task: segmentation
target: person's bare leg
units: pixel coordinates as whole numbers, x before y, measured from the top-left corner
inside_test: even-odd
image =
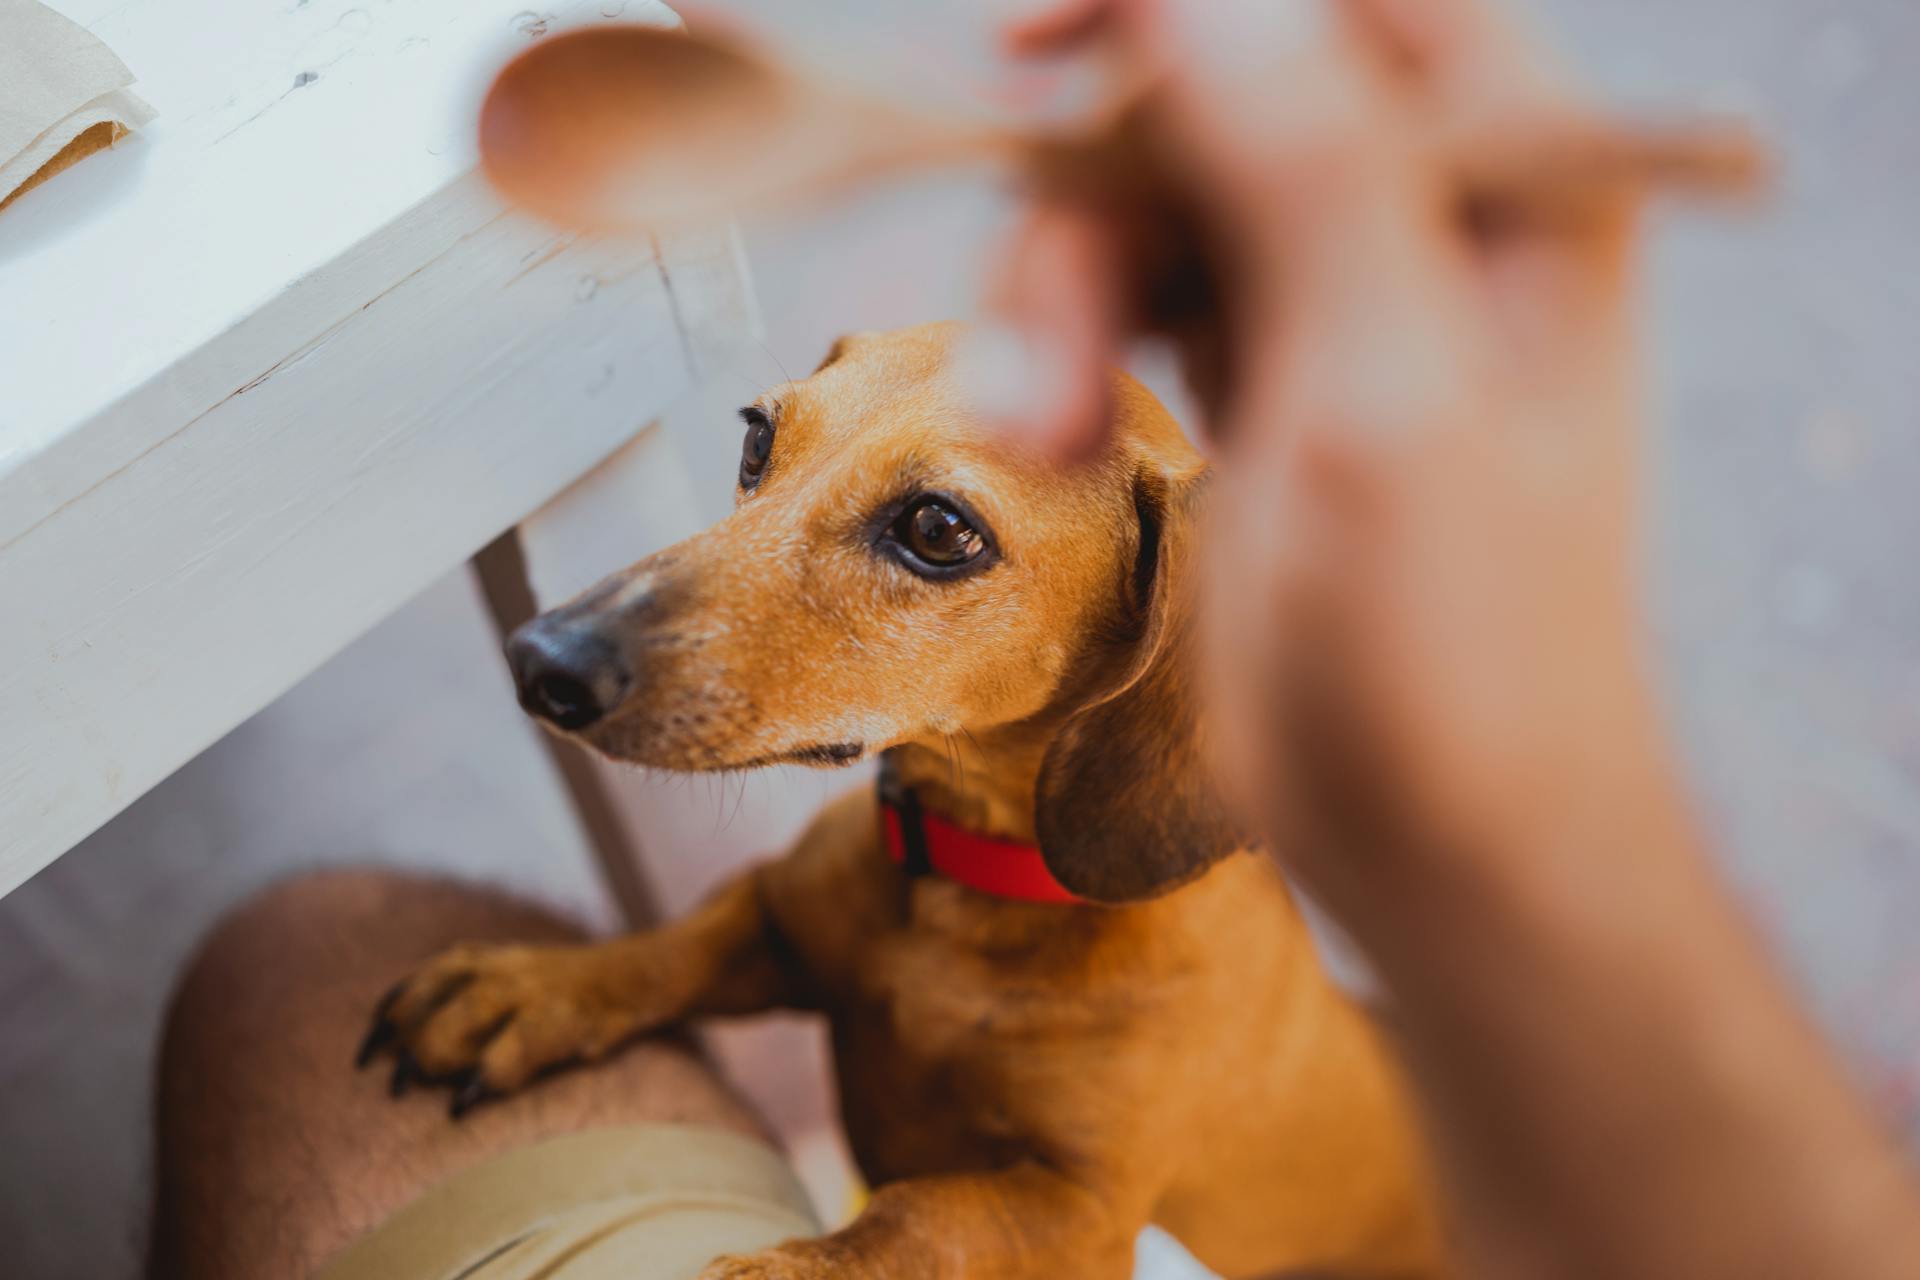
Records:
[[[537,907],[460,884],[368,871],[318,874],[281,885],[237,909],[210,935],[182,981],[164,1033],[157,1100],[157,1169],[152,1271],[157,1280],[276,1280],[308,1276],[325,1258],[447,1176],[493,1155],[569,1131],[633,1123],[679,1121],[763,1134],[754,1117],[686,1044],[669,1039],[644,1042],[595,1069],[564,1073],[523,1094],[481,1106],[457,1122],[449,1121],[447,1092],[417,1087],[400,1101],[389,1098],[389,1069],[354,1070],[353,1056],[378,996],[425,958],[458,941],[563,941],[579,935],[571,926]]]

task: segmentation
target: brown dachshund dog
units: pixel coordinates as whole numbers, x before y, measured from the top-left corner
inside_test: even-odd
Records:
[[[1129,1277],[1136,1233],[1157,1221],[1221,1274],[1434,1275],[1446,1268],[1413,1118],[1373,1028],[1329,983],[1286,890],[1265,857],[1244,856],[1207,785],[1187,674],[1189,555],[1206,469],[1161,404],[1129,377],[1114,379],[1117,439],[1102,458],[1065,472],[979,432],[949,373],[956,325],[842,339],[817,371],[749,406],[735,513],[714,528],[636,564],[520,629],[508,653],[526,707],[610,756],[672,770],[742,769],[781,761],[841,766],[882,750],[901,805],[891,814],[865,789],[830,806],[784,859],[750,870],[680,922],[594,946],[458,948],[429,963],[383,1004],[374,1038],[401,1053],[401,1071],[458,1082],[457,1105],[522,1087],[547,1066],[602,1057],[633,1036],[685,1018],[797,1007],[830,1019],[846,1130],[875,1195],[859,1218],[834,1235],[712,1265],[706,1280],[1045,1280]],[[1060,902],[996,895],[888,854],[920,820],[1031,846]]]

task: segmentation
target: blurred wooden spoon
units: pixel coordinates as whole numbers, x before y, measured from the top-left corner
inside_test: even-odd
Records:
[[[694,226],[742,213],[787,211],[906,170],[984,161],[1010,168],[1037,194],[1098,210],[1127,265],[1114,293],[1131,326],[1169,338],[1180,351],[1195,393],[1209,410],[1223,403],[1236,379],[1227,333],[1237,272],[1231,249],[1191,202],[1150,84],[1112,84],[1107,108],[1076,124],[1026,129],[985,124],[862,98],[791,71],[733,41],[642,26],[615,25],[584,29],[538,42],[506,65],[486,98],[480,119],[482,169],[507,199],[562,225],[597,233],[638,233]],[[1462,217],[1489,225],[1578,220],[1616,208],[1622,189],[1677,188],[1718,195],[1752,191],[1763,175],[1762,150],[1743,129],[1687,123],[1660,128],[1600,121],[1502,121],[1500,131],[1454,140],[1448,153]]]
[[[1237,381],[1228,332],[1238,271],[1232,248],[1191,201],[1150,84],[1111,85],[1109,108],[1073,125],[1026,129],[983,124],[862,98],[790,71],[730,40],[638,26],[604,26],[557,36],[533,45],[503,69],[481,109],[480,136],[483,171],[508,199],[557,223],[598,234],[673,230],[763,210],[784,213],[871,180],[918,168],[986,161],[1008,167],[1041,196],[1097,210],[1125,264],[1113,292],[1127,324],[1173,342],[1203,408],[1218,410]],[[1749,134],[1736,128],[1688,124],[1659,128],[1602,121],[1502,121],[1500,131],[1454,140],[1447,153],[1462,219],[1487,227],[1578,221],[1618,208],[1623,189],[1679,188],[1712,194],[1745,193],[1759,184],[1763,155]]]
[[[651,27],[612,25],[579,30],[538,42],[500,72],[481,109],[480,148],[484,172],[508,199],[555,221],[592,231],[638,231],[693,224],[741,211],[799,205],[893,172],[984,160],[1010,165],[1037,185],[1099,199],[1104,188],[1129,200],[1166,178],[1151,145],[1151,93],[1144,88],[1115,89],[1112,108],[1074,126],[1026,130],[925,113],[894,103],[859,97],[793,72],[733,41]],[[1572,146],[1524,135],[1479,144],[1458,159],[1462,185],[1471,199],[1564,208],[1626,180],[1723,192],[1752,188],[1761,171],[1760,150],[1743,130],[1688,125],[1661,130],[1611,125]]]
[[[485,99],[480,118],[480,148],[484,173],[508,199],[554,221],[594,231],[639,231],[686,225],[770,204],[782,208],[824,197],[863,180],[914,167],[938,166],[985,158],[1017,160],[1032,148],[1023,134],[926,115],[884,102],[865,100],[798,77],[728,41],[636,25],[585,28],[539,42],[507,64]]]

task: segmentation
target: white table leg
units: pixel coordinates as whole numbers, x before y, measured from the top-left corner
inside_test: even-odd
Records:
[[[669,433],[656,422],[544,506],[487,545],[470,561],[502,637],[537,612],[574,595],[601,577],[696,531],[706,522],[692,495],[692,486],[683,457]],[[608,889],[631,927],[657,923],[660,918],[657,889],[646,869],[643,849],[623,817],[617,769],[575,744],[542,731],[542,739],[555,764]]]
[[[622,818],[608,778],[585,748],[544,731],[539,737],[559,773],[606,886],[630,928],[638,928],[659,922],[657,898],[647,875],[642,847]],[[473,557],[470,563],[501,639],[539,612],[518,527],[507,529]]]

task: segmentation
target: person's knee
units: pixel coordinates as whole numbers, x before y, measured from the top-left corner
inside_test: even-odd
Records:
[[[277,881],[243,900],[225,914],[208,936],[210,941],[229,933],[240,935],[278,932],[321,917],[339,920],[363,919],[391,908],[399,900],[470,890],[446,880],[372,867],[348,867],[308,871]]]
[[[433,883],[399,873],[368,869],[341,869],[306,873],[272,884],[228,910],[206,934],[187,970],[188,977],[215,976],[227,970],[253,971],[259,963],[284,954],[288,946],[305,943],[378,919],[395,897],[431,890]]]
[[[488,1156],[564,1133],[602,1126],[663,1122],[715,1126],[760,1136],[759,1122],[694,1049],[676,1039],[645,1041],[594,1070],[560,1074],[525,1094],[492,1102],[455,1126],[445,1118],[445,1098],[424,1090],[392,1102],[380,1073],[354,1071],[353,1058],[381,992],[437,951],[458,942],[568,942],[582,939],[581,931],[550,911],[504,894],[453,882],[379,871],[342,871],[304,876],[272,887],[231,910],[213,927],[182,975],[165,1032],[156,1092],[155,1274],[232,1275],[293,1274],[284,1259],[302,1258],[298,1273],[444,1176]]]
[[[560,941],[579,936],[576,929],[550,912],[500,893],[448,880],[377,869],[341,869],[308,873],[275,884],[229,910],[206,935],[180,977],[167,1021],[168,1043],[184,1038],[228,1043],[326,1003],[335,992],[363,1002],[368,982],[391,982],[418,961],[453,942],[499,940]]]
[[[292,988],[321,979],[364,930],[375,926],[386,902],[419,886],[412,878],[371,870],[341,870],[306,874],[273,885],[229,909],[204,936],[178,980],[167,1018],[166,1038],[170,1047],[186,1041],[231,1043],[243,1022],[263,1007],[282,1008]]]

